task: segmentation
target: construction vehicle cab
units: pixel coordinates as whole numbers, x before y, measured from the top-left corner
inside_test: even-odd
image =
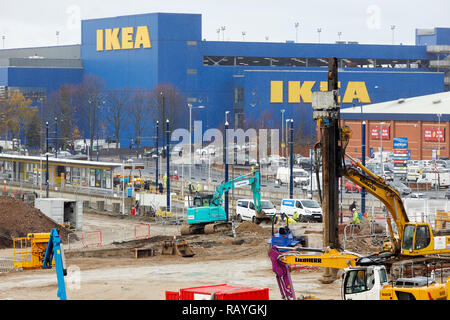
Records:
[[[380,300],[380,290],[388,283],[386,270],[384,266],[369,266],[367,267],[351,267],[345,270],[342,281],[343,300]]]
[[[450,252],[450,237],[445,235],[441,235],[438,232],[434,237],[430,225],[427,223],[406,223],[404,229],[403,234],[403,238],[401,242],[401,255],[419,256],[446,252]]]

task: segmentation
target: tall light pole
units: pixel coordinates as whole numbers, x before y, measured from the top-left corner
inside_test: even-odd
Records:
[[[391,25],[390,28],[392,32],[392,44],[393,46],[395,42],[394,39],[394,35],[396,26],[395,25]]]
[[[285,147],[284,130],[284,117],[285,109],[281,109],[282,119],[282,126],[281,131],[282,135],[281,139],[282,145],[281,143],[282,147],[281,154],[284,155],[285,151],[284,153]]]
[[[380,122],[380,128],[379,132],[380,136],[380,156],[381,172],[383,177],[384,177],[384,173],[383,156],[382,139],[383,131],[382,133],[384,122]]]
[[[156,121],[156,139],[155,143],[156,149],[156,161],[155,180],[155,190],[160,190],[158,189],[159,187],[159,150],[158,146],[159,134],[159,121]]]
[[[296,44],[298,41],[298,32],[299,22],[297,22],[294,24],[296,31]]]
[[[57,123],[58,119],[55,115],[54,122],[55,120],[55,158],[57,158],[58,150],[58,128]]]
[[[46,198],[49,198],[49,171],[48,154],[48,120],[46,123]]]
[[[190,164],[189,175],[190,179],[192,179],[192,169],[193,161],[192,142],[192,109],[203,109],[204,107],[203,105],[195,107],[193,107],[193,105],[189,103],[188,105],[189,109],[189,131],[190,137],[189,142],[190,146],[189,146],[191,162]]]
[[[293,199],[293,187],[294,183],[293,178],[293,163],[294,159],[293,158],[294,154],[293,149],[294,132],[293,127],[293,119],[290,119],[290,139],[289,143],[290,149],[290,176],[289,195],[290,199]]]
[[[320,35],[322,31],[322,28],[317,28],[318,36],[318,43],[321,43],[320,39]]]
[[[245,31],[242,31],[242,35],[243,41],[245,41],[245,37],[246,33]]]
[[[59,36],[60,32],[58,31],[56,31],[56,43],[58,46],[59,42]]]
[[[3,49],[5,49],[5,37],[3,34],[2,39]]]
[[[284,155],[287,159],[287,148],[286,144],[288,140],[288,121],[289,123],[290,119],[285,119],[285,155]]]
[[[219,28],[217,29],[216,29],[218,40],[219,42],[220,40],[220,30],[222,29]]]
[[[227,182],[229,178],[228,163],[228,157],[227,132],[229,125],[228,121],[228,117],[229,111],[225,111],[225,124],[224,129],[225,127],[224,138],[224,146],[223,150],[224,156],[224,162],[225,182]],[[228,191],[226,191],[225,194],[225,203],[226,221],[228,221],[229,215],[229,198]]]
[[[361,133],[362,133],[361,137],[362,141],[361,139],[362,148],[361,146],[362,156],[362,162],[363,166],[365,166],[366,148],[366,122],[364,121],[362,121],[361,128]],[[364,214],[365,212],[365,188],[361,188],[361,213]],[[341,195],[342,197],[342,193],[341,191]]]
[[[222,36],[222,41],[224,41],[224,33],[226,28],[224,27],[226,26],[221,26]]]
[[[339,31],[337,34],[338,34],[338,41],[342,40],[341,39],[342,32]]]
[[[442,114],[440,113],[437,114],[438,120],[438,147],[437,158],[439,161],[440,157],[440,146],[441,136],[440,123],[440,119]]]
[[[166,187],[166,194],[167,192],[166,201],[166,212],[171,212],[170,203],[170,147],[170,134],[169,123],[169,119],[167,119],[166,122],[166,159],[167,173],[166,178],[167,176],[166,182],[167,186]]]

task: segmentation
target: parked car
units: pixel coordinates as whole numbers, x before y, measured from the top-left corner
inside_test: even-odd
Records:
[[[256,222],[256,212],[254,203],[252,199],[240,199],[237,201],[236,212],[236,217],[239,222],[244,220],[249,221]],[[267,216],[272,216],[276,215],[276,209],[270,200],[261,200],[261,208]]]
[[[417,199],[429,199],[429,196],[423,193],[412,193],[408,195],[404,198]]]
[[[388,184],[392,186],[395,189],[402,195],[408,195],[411,193],[411,189],[404,184],[400,182],[396,181],[392,182],[388,182]]]
[[[361,191],[361,187],[356,184],[353,183],[347,180],[345,182],[344,189],[345,187],[345,192],[355,192],[360,193]]]
[[[322,222],[323,218],[323,215],[321,207],[317,201],[308,199],[283,199],[281,203],[280,212],[285,214],[289,217],[293,216],[296,211],[299,215],[299,221],[311,221]]]
[[[448,199],[450,199],[450,188],[446,191],[445,196],[445,198]]]

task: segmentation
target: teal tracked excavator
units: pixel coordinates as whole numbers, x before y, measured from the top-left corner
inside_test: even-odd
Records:
[[[231,222],[227,220],[227,215],[222,205],[225,192],[238,188],[250,186],[252,191],[256,214],[256,223],[267,222],[271,222],[277,216],[266,214],[261,206],[260,185],[260,172],[252,170],[249,174],[239,176],[223,183],[218,186],[213,194],[202,194],[198,193],[193,196],[192,204],[187,210],[187,223],[181,227],[181,235],[204,233],[208,234],[218,232],[230,231],[232,227]]]

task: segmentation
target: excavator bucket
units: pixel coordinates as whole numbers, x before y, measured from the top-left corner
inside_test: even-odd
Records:
[[[183,257],[191,257],[195,255],[195,254],[192,250],[187,242],[183,240],[178,240],[174,241],[164,241],[162,249],[162,255],[179,255]]]
[[[177,241],[175,244],[175,249],[177,254],[183,257],[191,257],[195,255],[195,254],[192,250],[189,245],[186,241]]]

